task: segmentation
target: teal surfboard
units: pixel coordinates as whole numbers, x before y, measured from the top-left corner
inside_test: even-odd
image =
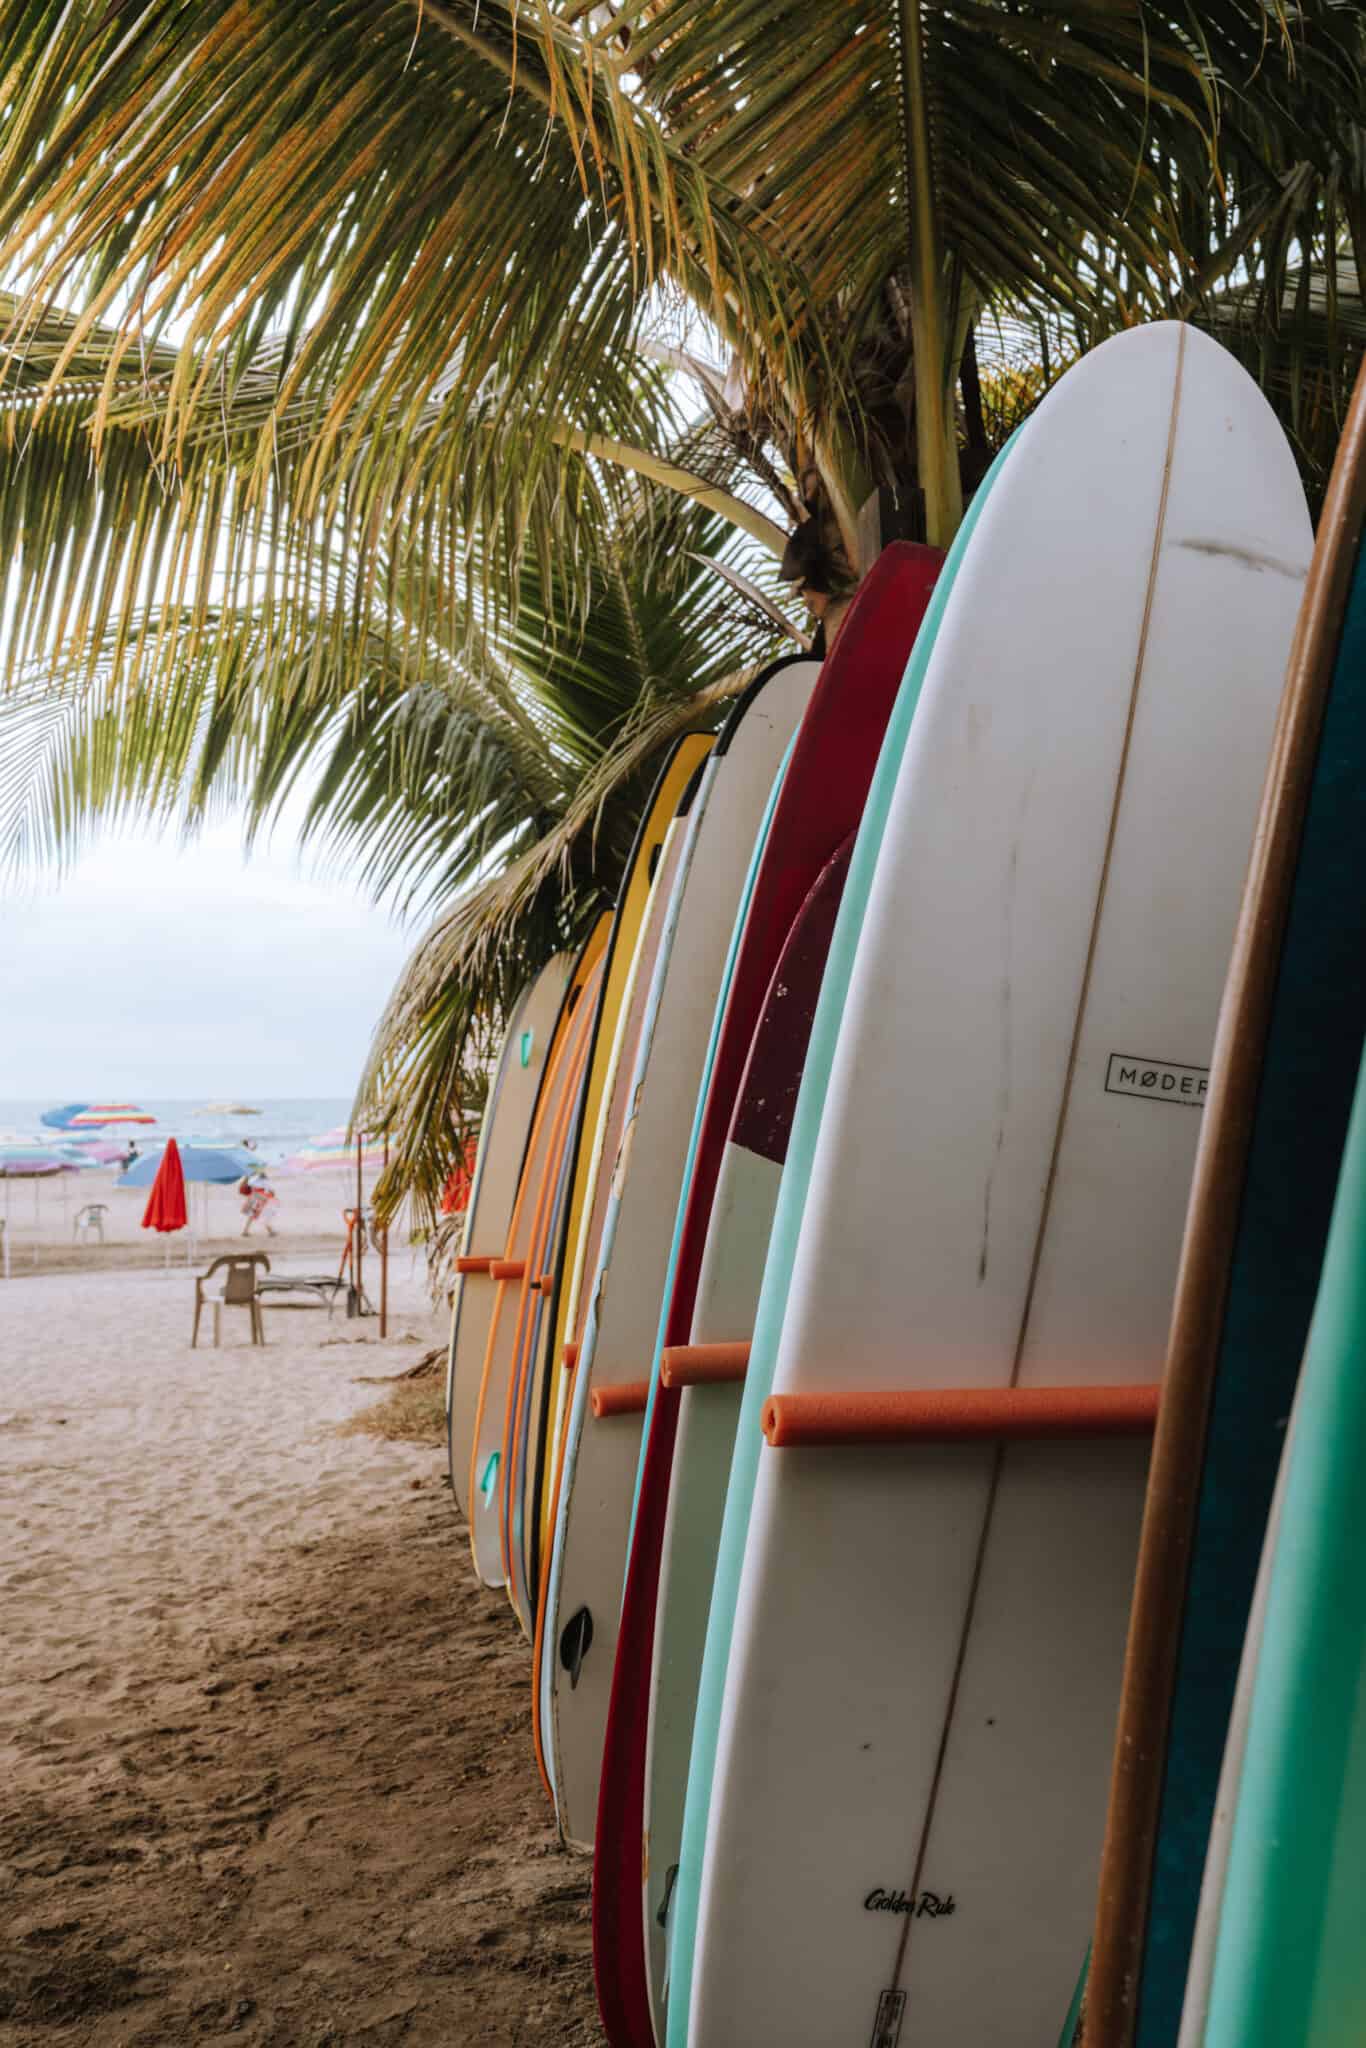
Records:
[[[1366,1531],[1366,1076],[1357,1091],[1288,1451],[1283,1506],[1270,1568],[1267,1604],[1218,1931],[1204,2048],[1347,2048],[1366,2039]]]

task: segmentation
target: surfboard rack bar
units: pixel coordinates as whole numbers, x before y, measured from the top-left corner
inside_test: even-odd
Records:
[[[547,1295],[554,1291],[554,1273],[543,1273],[535,1284],[542,1293]]]
[[[750,1352],[750,1341],[741,1341],[665,1348],[661,1355],[661,1383],[668,1388],[742,1382],[745,1378]]]
[[[522,1260],[494,1259],[489,1262],[488,1269],[492,1278],[499,1281],[521,1280],[526,1272],[526,1262]]]
[[[488,1274],[494,1261],[489,1256],[468,1256],[462,1255],[456,1258],[455,1267],[456,1273],[460,1275],[481,1274]]]
[[[648,1405],[649,1385],[646,1381],[599,1386],[592,1389],[590,1396],[593,1415],[598,1419],[619,1415],[643,1413]]]
[[[562,1359],[563,1368],[568,1374],[575,1371],[579,1362],[580,1348],[579,1341],[571,1340],[564,1344]]]
[[[1108,1387],[1086,1386],[973,1388],[861,1393],[779,1394],[768,1397],[762,1412],[762,1429],[773,1448],[850,1445],[1014,1441],[1151,1435],[1157,1416],[1159,1389],[1156,1383]]]

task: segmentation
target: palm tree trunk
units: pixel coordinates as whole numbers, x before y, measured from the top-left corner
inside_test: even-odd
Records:
[[[938,214],[925,59],[921,0],[898,0],[900,60],[907,210],[911,274],[911,317],[919,479],[925,502],[926,537],[931,544],[948,547],[962,519],[962,497],[951,394],[956,370],[950,359],[945,261]]]

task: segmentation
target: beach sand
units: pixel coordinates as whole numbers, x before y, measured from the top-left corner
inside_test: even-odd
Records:
[[[198,1185],[186,1190],[195,1237],[179,1232],[166,1239],[140,1227],[150,1190],[118,1187],[116,1170],[108,1168],[30,1180],[0,1181],[0,1218],[7,1212],[12,1275],[19,1279],[56,1271],[95,1272],[164,1264],[203,1268],[217,1254],[242,1249],[241,1201],[234,1185]],[[251,1232],[250,1246],[272,1254],[308,1256],[317,1270],[337,1270],[344,1233],[342,1211],[355,1203],[355,1172],[329,1168],[297,1174],[267,1174],[277,1198],[270,1215],[278,1236],[272,1241],[259,1221]],[[78,1211],[89,1205],[103,1205],[103,1243],[96,1236],[77,1238],[74,1227]],[[369,1292],[379,1275],[373,1254],[367,1250],[362,1271]],[[363,1188],[368,1201],[374,1175],[367,1171]],[[402,1232],[394,1231],[393,1242],[397,1248]]]
[[[70,1271],[86,1249],[40,1229],[0,1288],[0,1643],[0,2044],[168,2044],[219,2040],[323,2048],[365,2043],[596,2043],[589,1955],[588,1864],[560,1850],[531,1755],[528,1654],[504,1599],[477,1588],[439,1451],[343,1428],[385,1390],[361,1381],[407,1369],[442,1335],[410,1254],[392,1261],[390,1339],[380,1346],[375,1320],[268,1307],[266,1349],[250,1347],[245,1313],[225,1310],[223,1348],[189,1348],[193,1286],[183,1267]],[[292,1198],[270,1252],[288,1270],[336,1269],[338,1227]]]

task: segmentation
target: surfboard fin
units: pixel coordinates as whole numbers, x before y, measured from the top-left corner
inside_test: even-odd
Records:
[[[667,1871],[663,1896],[655,1917],[658,1925],[667,1930],[669,1910],[673,1891],[679,1870],[678,1862],[669,1866]]]
[[[576,1689],[581,1672],[583,1660],[593,1640],[593,1625],[590,1610],[586,1606],[580,1608],[570,1619],[561,1633],[559,1651],[561,1665],[570,1675],[571,1690]]]

